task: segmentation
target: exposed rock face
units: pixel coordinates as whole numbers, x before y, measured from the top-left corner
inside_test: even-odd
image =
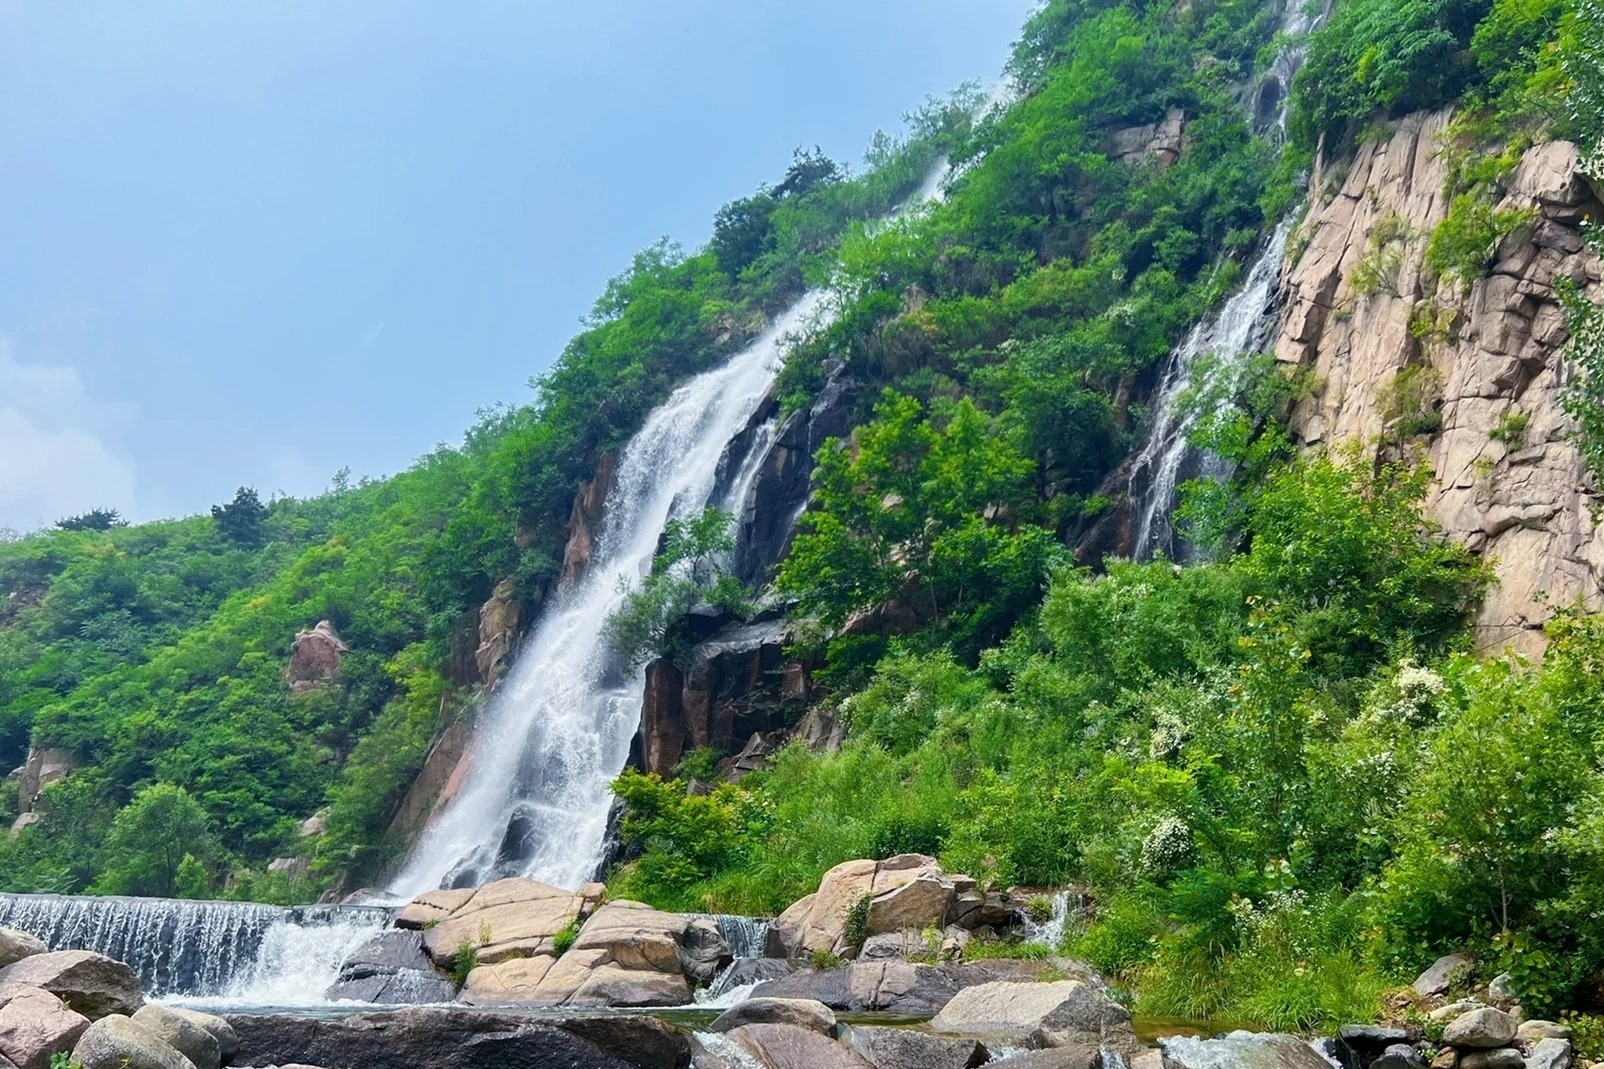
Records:
[[[421,769],[409,787],[389,827],[389,835],[398,840],[416,843],[421,833],[435,813],[439,812],[463,786],[471,769],[471,753],[469,747],[471,728],[467,720],[459,718],[450,724],[430,747]]]
[[[687,750],[710,746],[725,754],[731,751],[735,740],[784,727],[787,706],[807,699],[805,684],[797,696],[788,699],[780,683],[792,671],[802,672],[801,665],[788,664],[784,655],[785,637],[778,622],[763,622],[726,629],[691,649],[688,667],[683,671],[670,660],[658,659],[648,666],[641,727],[645,770],[667,776]]]
[[[63,779],[82,764],[80,760],[68,749],[57,747],[32,747],[29,751],[26,761],[19,769],[19,806],[25,811],[31,810],[33,803],[44,789]]]
[[[1604,542],[1595,538],[1589,503],[1594,500],[1558,400],[1570,373],[1559,356],[1567,335],[1554,281],[1567,276],[1599,293],[1600,264],[1583,245],[1578,223],[1601,214],[1597,193],[1578,172],[1575,146],[1554,141],[1528,150],[1511,178],[1501,209],[1532,211],[1532,223],[1499,244],[1491,272],[1461,293],[1452,282],[1436,283],[1422,269],[1429,234],[1445,215],[1446,163],[1439,146],[1450,115],[1442,111],[1402,119],[1391,137],[1361,146],[1336,195],[1318,198],[1294,243],[1308,242],[1286,279],[1286,315],[1274,349],[1279,361],[1311,367],[1319,392],[1295,405],[1290,423],[1294,438],[1306,446],[1352,440],[1378,456],[1421,453],[1435,476],[1424,509],[1447,533],[1494,563],[1498,582],[1487,595],[1475,624],[1479,648],[1541,652],[1541,627],[1557,608],[1579,600],[1599,606]],[[1407,439],[1398,416],[1440,416],[1441,431]],[[1400,373],[1407,369],[1416,387],[1407,404],[1424,412],[1400,412]]]
[[[808,1029],[832,1037],[837,1024],[836,1016],[830,1008],[815,1000],[771,998],[750,998],[728,1009],[708,1026],[710,1032],[728,1032],[750,1024],[785,1024]]]
[[[51,1055],[57,1051],[70,1050],[90,1024],[88,1019],[70,1009],[58,997],[40,988],[0,985],[0,1060],[8,1060],[20,1069],[49,1069]]]
[[[906,1028],[858,1026],[851,1030],[849,1041],[854,1050],[878,1069],[973,1069],[986,1063],[990,1055],[984,1045],[973,1039],[960,1039],[935,1035]]]
[[[1182,149],[1185,115],[1183,109],[1170,109],[1164,120],[1159,123],[1120,129],[1110,136],[1108,147],[1110,156],[1122,163],[1133,165],[1151,161],[1162,167],[1170,167],[1179,157]]]
[[[132,1014],[144,1004],[140,980],[126,964],[90,951],[58,951],[30,956],[0,970],[0,984],[19,984],[43,988],[92,1021],[111,1014]]]
[[[841,1012],[884,1012],[915,1016],[931,1015],[945,1006],[959,990],[959,986],[951,976],[938,967],[904,962],[858,962],[843,968],[822,970],[812,969],[800,970],[779,980],[762,983],[752,994],[760,998],[813,1000]]]
[[[564,585],[577,581],[584,573],[593,550],[595,537],[604,517],[606,497],[612,488],[617,472],[617,457],[609,453],[599,457],[594,477],[582,486],[575,499],[568,523],[568,537],[564,552],[560,583]]]
[[[475,664],[479,678],[488,690],[494,690],[506,668],[506,662],[514,647],[517,638],[520,621],[520,605],[515,595],[513,580],[507,579],[498,584],[480,610],[478,620],[479,644],[474,655]]]
[[[419,1008],[387,1013],[363,1014],[335,1021],[286,1016],[237,1016],[229,1019],[240,1036],[241,1048],[231,1063],[248,1067],[299,1063],[326,1066],[361,1066],[366,1069],[544,1069],[558,1065],[599,1069],[687,1069],[690,1063],[689,1039],[673,1026],[649,1017],[613,1015],[587,1018],[529,1017],[446,1007]]]
[[[349,648],[340,637],[330,621],[322,620],[309,630],[298,632],[292,643],[290,660],[285,670],[285,677],[293,692],[300,692],[332,681],[337,675],[341,660]]]
[[[485,885],[475,891],[442,918],[423,932],[422,944],[436,964],[449,967],[462,945],[473,947],[481,964],[494,964],[514,957],[555,955],[555,936],[578,918],[583,902],[578,895],[531,880],[511,877]],[[440,901],[447,891],[425,896],[429,903]]]
[[[1165,1065],[1180,1069],[1212,1069],[1217,1066],[1229,1065],[1239,1069],[1330,1069],[1330,1063],[1303,1040],[1291,1035],[1235,1032],[1211,1039],[1184,1037],[1162,1039]]]

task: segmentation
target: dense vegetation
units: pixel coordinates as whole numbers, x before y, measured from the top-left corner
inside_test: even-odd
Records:
[[[1198,567],[1111,562],[1097,574],[1072,565],[1065,545],[1110,509],[1105,480],[1135,444],[1158,363],[1196,318],[1231,289],[1267,225],[1298,202],[1297,176],[1319,146],[1338,156],[1373,124],[1418,108],[1458,101],[1454,208],[1436,244],[1443,276],[1474,277],[1502,220],[1487,215],[1513,154],[1550,129],[1597,149],[1604,125],[1598,0],[1338,0],[1296,85],[1288,143],[1250,123],[1240,101],[1277,49],[1274,12],[1254,0],[1050,0],[1027,23],[1011,64],[1020,99],[986,114],[969,91],[914,114],[906,140],[877,139],[858,178],[817,152],[799,152],[780,181],[720,210],[706,249],[651,245],[607,290],[528,406],[490,412],[458,448],[440,448],[403,475],[302,501],[261,502],[247,489],[203,518],[133,527],[96,512],[0,547],[0,766],[19,763],[31,745],[68,747],[85,764],[39,800],[39,821],[0,845],[0,889],[292,896],[371,876],[398,848],[385,831],[432,738],[472,703],[472,613],[503,580],[533,610],[557,573],[574,490],[676,382],[734,351],[806,285],[830,285],[840,315],[796,347],[781,381],[786,406],[807,405],[836,366],[855,382],[852,436],[821,451],[811,506],[771,592],[739,591],[712,564],[729,537],[720,513],[681,523],[612,634],[631,660],[685,652],[684,614],[702,599],[740,610],[760,592],[791,605],[808,655],[850,731],[839,754],[785,748],[767,771],[693,795],[683,782],[628,773],[616,785],[639,858],[612,874],[614,891],[667,906],[772,912],[805,893],[839,860],[918,850],[997,885],[1084,885],[1098,908],[1065,938],[1156,1013],[1301,1026],[1374,1014],[1381,991],[1438,952],[1468,945],[1517,981],[1529,1013],[1559,1009],[1603,965],[1604,625],[1576,612],[1558,616],[1543,666],[1472,656],[1463,627],[1487,572],[1419,518],[1425,473],[1342,455],[1294,456],[1274,421],[1293,384],[1259,361],[1229,415],[1205,424],[1210,444],[1238,463],[1230,485],[1197,487],[1185,514],[1215,559]],[[1600,311],[1572,292],[1573,358],[1585,371],[1570,400],[1589,459],[1604,456]],[[333,684],[292,691],[283,676],[292,636],[327,618],[351,647]],[[1160,123],[1175,108],[1186,114],[1186,146],[1174,161],[1112,158],[1113,135]],[[308,884],[263,872],[320,808],[328,818]],[[943,202],[882,223],[943,155],[955,164]]]

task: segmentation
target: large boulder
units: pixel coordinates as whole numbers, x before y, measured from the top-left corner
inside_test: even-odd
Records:
[[[503,1014],[452,1007],[413,1007],[397,1011],[362,1014],[333,1021],[286,1015],[230,1017],[242,1044],[231,1064],[245,1066],[302,1064],[370,1069],[544,1069],[548,1066],[582,1066],[586,1069],[687,1069],[691,1060],[688,1035],[662,1021],[644,1016],[612,1015],[566,1018]]]
[[[1423,997],[1435,997],[1445,994],[1451,987],[1467,978],[1474,967],[1474,959],[1470,954],[1456,953],[1441,957],[1417,977],[1412,986],[1415,993]]]
[[[583,902],[578,895],[529,879],[507,878],[480,887],[443,917],[429,916],[421,923],[436,922],[423,930],[423,945],[435,963],[449,968],[462,946],[471,947],[482,965],[525,956],[556,953],[556,936],[578,920]],[[442,892],[424,897],[432,909],[435,902],[448,901]]]
[[[71,1008],[93,1021],[111,1014],[132,1014],[144,1004],[140,980],[126,964],[94,952],[78,950],[51,952],[29,956],[0,970],[0,984],[19,984],[43,988],[57,996]]]
[[[522,992],[519,998],[508,1000],[538,1005],[585,1007],[661,1007],[687,1005],[690,1001],[691,988],[682,974],[644,969],[626,969],[613,962],[607,949],[576,949],[557,959],[535,988]]]
[[[219,1041],[211,1032],[192,1021],[160,1005],[147,1004],[134,1014],[131,1020],[165,1042],[187,1058],[199,1069],[220,1069],[222,1059]]]
[[[1540,1040],[1534,1044],[1525,1059],[1526,1069],[1567,1069],[1572,1063],[1572,1044],[1568,1039],[1549,1037]]]
[[[466,1004],[483,1006],[512,1005],[531,1001],[540,985],[557,961],[554,957],[542,955],[479,966],[470,971],[457,998]]]
[[[56,996],[40,988],[5,985],[0,987],[0,1061],[8,1060],[19,1069],[48,1069],[53,1053],[70,1050],[90,1024],[87,1018],[71,1010]]]
[[[396,1005],[405,1004],[424,1004],[451,1001],[455,994],[454,986],[436,971],[423,945],[422,933],[416,930],[392,929],[378,934],[349,956],[341,966],[337,979],[324,994],[330,1000],[346,999]]]
[[[1175,1069],[1214,1069],[1229,1065],[1234,1069],[1331,1069],[1330,1063],[1301,1038],[1283,1034],[1263,1034],[1238,1031],[1217,1038],[1173,1037],[1161,1039],[1166,1065]]]
[[[1491,1007],[1483,1007],[1464,1014],[1449,1023],[1443,1031],[1443,1041],[1453,1047],[1484,1049],[1503,1047],[1514,1041],[1518,1028],[1518,1021],[1509,1014]]]
[[[933,858],[909,853],[884,860],[854,860],[837,865],[825,874],[817,891],[793,904],[775,921],[772,932],[784,956],[804,956],[817,952],[842,954],[855,949],[848,930],[849,916],[861,902],[866,910],[863,935],[943,925],[960,886],[960,878],[948,878]],[[962,879],[962,886],[967,890],[970,882]]]
[[[1098,1069],[1104,1063],[1099,1049],[1083,1042],[1072,1045],[1024,1052],[987,1064],[989,1069]]]
[[[837,1024],[836,1016],[829,1008],[820,1002],[809,1000],[770,998],[751,998],[735,1005],[724,1012],[708,1026],[708,1030],[715,1033],[730,1032],[747,1025],[758,1024],[785,1024],[803,1028],[833,1037]]]
[[[342,659],[349,650],[329,620],[321,620],[312,628],[295,634],[292,644],[290,660],[285,670],[285,677],[292,690],[299,692],[332,681],[337,675]]]
[[[986,1047],[976,1040],[940,1036],[909,1028],[870,1026],[852,1027],[848,1040],[854,1050],[878,1069],[973,1069],[987,1063],[990,1055]]]
[[[585,923],[573,945],[576,951],[605,951],[610,962],[624,969],[686,974],[702,982],[712,980],[721,961],[729,961],[727,949],[713,922],[687,915],[662,912],[642,903],[620,900],[603,905]]]
[[[1050,983],[985,983],[958,991],[929,1024],[937,1032],[998,1038],[1025,1047],[1089,1046],[1133,1053],[1140,1049],[1128,1011],[1091,986],[1075,979]]]
[[[766,1069],[875,1069],[872,1065],[846,1046],[808,1029],[784,1024],[752,1024],[738,1029],[728,1034],[753,1054]]]
[[[196,1069],[193,1063],[176,1049],[146,1028],[122,1014],[109,1014],[91,1024],[71,1050],[71,1060],[86,1069]]]
[[[231,1024],[223,1017],[187,1008],[168,1007],[171,1012],[208,1032],[217,1040],[222,1058],[226,1063],[239,1048],[239,1039]]]
[[[459,888],[431,891],[419,896],[409,903],[396,915],[394,923],[397,928],[419,930],[432,927],[445,919],[468,902],[476,892],[477,888]]]
[[[8,928],[0,928],[0,969],[10,965],[30,956],[46,953],[48,949],[42,941],[30,933]]]

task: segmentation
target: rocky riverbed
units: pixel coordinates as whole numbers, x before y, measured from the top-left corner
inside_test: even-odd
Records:
[[[62,1053],[85,1069],[220,1069],[224,1066],[395,1069],[410,1067],[645,1069],[1216,1069],[1566,1069],[1576,1063],[1568,1030],[1553,1022],[1525,1020],[1502,979],[1470,988],[1471,960],[1459,954],[1437,961],[1402,998],[1397,1026],[1353,1025],[1323,1039],[1260,1033],[1140,1036],[1131,1017],[1092,968],[1069,959],[1001,959],[976,950],[1044,929],[1039,898],[979,890],[966,876],[947,874],[929,857],[906,855],[885,860],[846,862],[767,927],[760,956],[748,930],[727,940],[717,918],[664,912],[607,896],[599,883],[570,892],[520,878],[420,896],[344,962],[324,1013],[262,1011],[221,1016],[147,1001],[138,976],[124,963],[85,950],[51,950],[30,934],[0,929],[0,1069],[46,1069]]]

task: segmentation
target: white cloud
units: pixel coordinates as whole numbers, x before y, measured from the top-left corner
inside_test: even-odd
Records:
[[[0,526],[28,530],[98,507],[116,508],[126,516],[135,513],[133,460],[111,443],[130,422],[131,409],[125,405],[104,402],[91,396],[78,372],[71,367],[21,363],[7,341],[0,337]]]

